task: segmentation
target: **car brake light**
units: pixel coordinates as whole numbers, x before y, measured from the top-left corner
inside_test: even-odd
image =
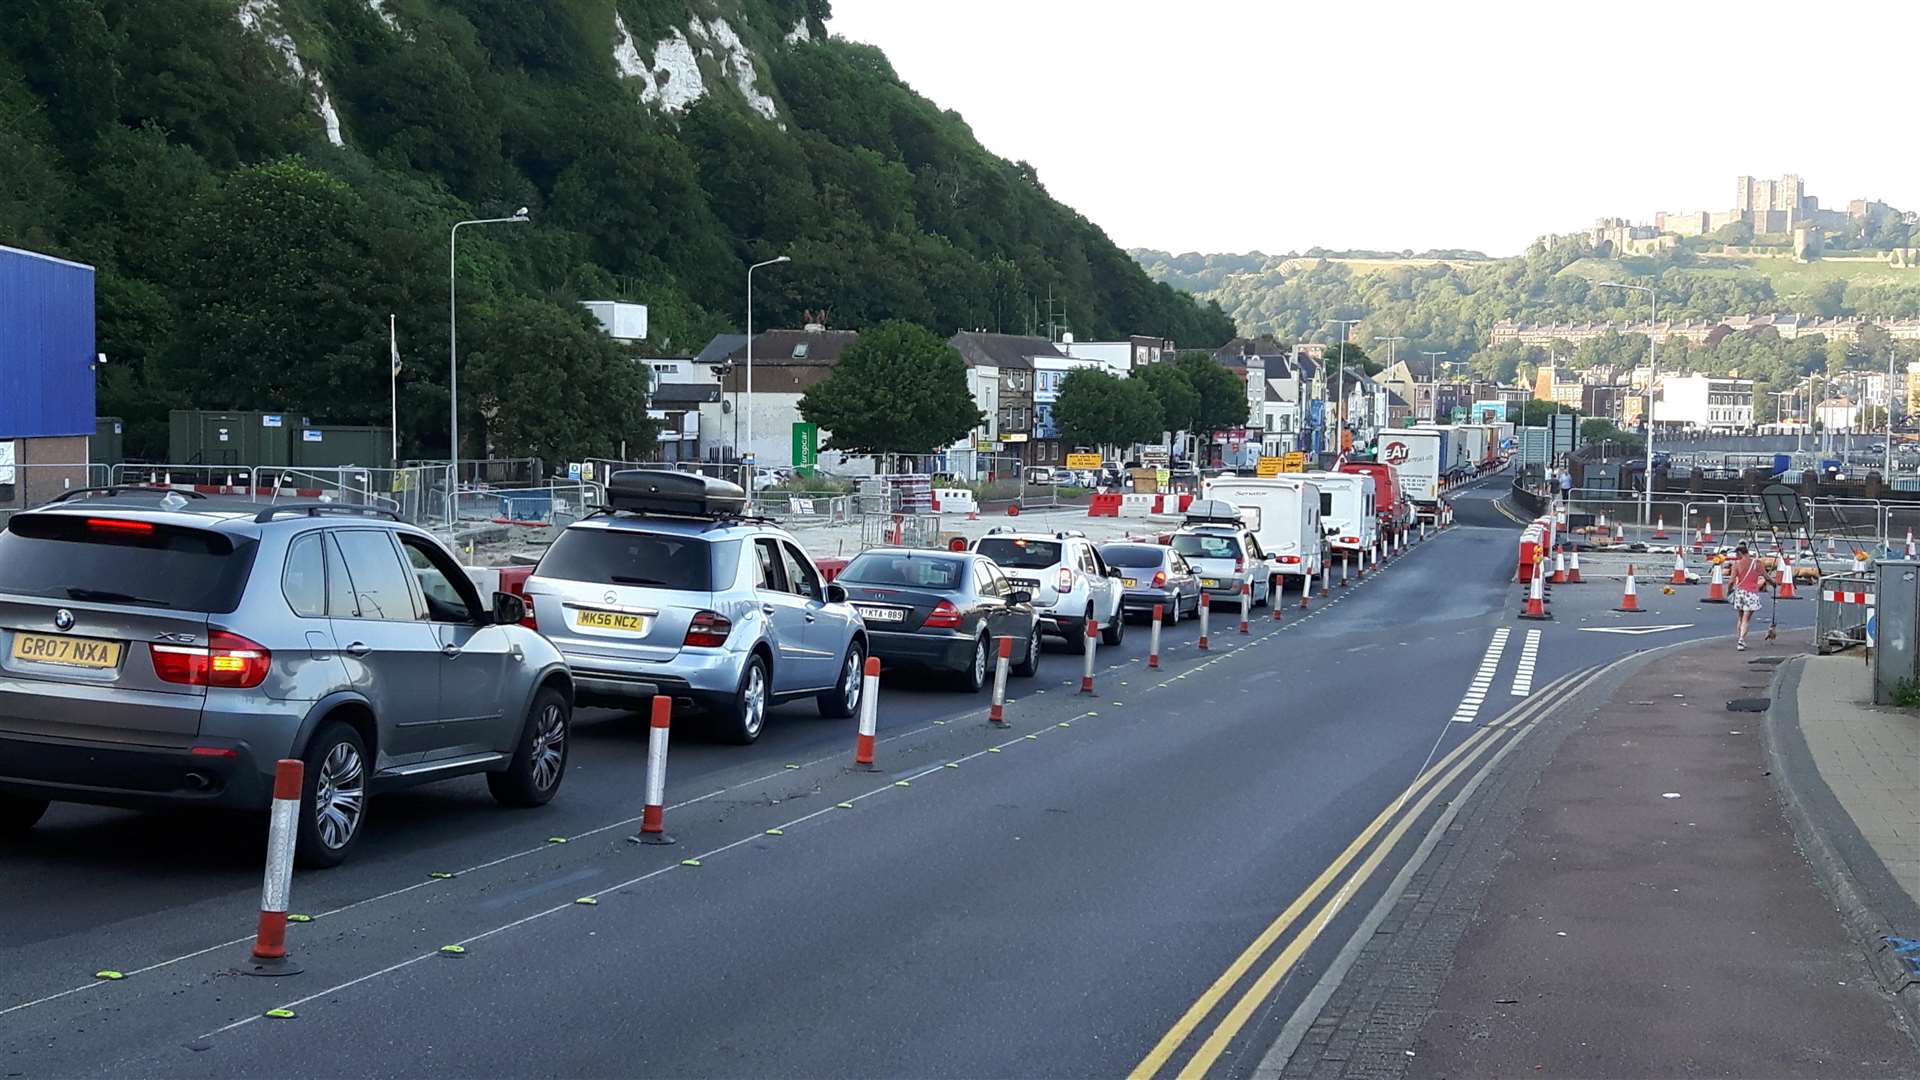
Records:
[[[1156,571],[1152,581],[1153,587],[1163,587],[1167,581],[1167,574],[1163,571]]]
[[[731,620],[711,610],[703,610],[695,614],[689,624],[683,643],[685,647],[718,647],[724,645],[731,631]]]
[[[1237,574],[1243,573],[1245,569],[1245,563],[1243,558],[1236,557],[1234,563],[1234,572]]]
[[[247,689],[259,686],[265,679],[271,667],[271,653],[264,646],[236,634],[215,629],[211,634],[206,647],[150,644],[150,654],[156,675],[163,681],[174,684]]]
[[[148,522],[122,519],[100,518],[87,518],[84,523],[89,530],[133,534],[152,534],[155,530],[154,525]]]
[[[1062,566],[1059,570],[1058,575],[1057,591],[1061,593],[1070,593],[1073,588],[1073,572],[1071,568]]]
[[[1301,561],[1301,557],[1294,555],[1280,555],[1277,560],[1282,564],[1289,565],[1298,565]]]
[[[1343,543],[1358,543],[1358,538],[1353,536],[1343,536],[1341,539]]]
[[[924,627],[951,629],[961,626],[962,618],[959,609],[949,601],[941,600],[928,615],[923,623]]]
[[[535,594],[520,594],[524,604],[525,614],[518,624],[531,630],[538,631],[538,626]]]

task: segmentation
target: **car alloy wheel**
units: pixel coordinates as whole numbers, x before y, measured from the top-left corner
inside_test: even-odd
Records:
[[[859,707],[863,686],[862,655],[856,647],[849,650],[843,675],[843,684],[841,690],[845,710],[849,714],[855,714]]]
[[[976,642],[972,668],[972,682],[977,686],[985,684],[988,665],[988,653],[989,649],[987,639],[983,637]]]
[[[750,663],[742,694],[742,729],[749,738],[757,737],[764,723],[766,707],[767,689],[764,666]]]
[[[558,704],[548,703],[538,716],[533,737],[531,771],[535,786],[544,791],[556,785],[559,781],[565,758],[567,732],[565,719]]]
[[[365,773],[363,759],[355,746],[343,742],[335,745],[323,761],[317,783],[314,804],[316,830],[322,843],[335,850],[343,848],[353,839],[364,813],[365,799]]]

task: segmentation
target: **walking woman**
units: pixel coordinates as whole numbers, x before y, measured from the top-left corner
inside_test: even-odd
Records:
[[[1743,542],[1737,545],[1731,571],[1733,592],[1732,605],[1736,614],[1736,650],[1747,650],[1746,637],[1753,616],[1761,607],[1761,592],[1768,586],[1761,560],[1750,552],[1746,544]]]

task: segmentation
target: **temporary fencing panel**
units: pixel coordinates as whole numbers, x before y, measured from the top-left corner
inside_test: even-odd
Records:
[[[1867,642],[1866,624],[1875,602],[1878,576],[1872,571],[1865,573],[1840,573],[1824,575],[1819,580],[1818,601],[1816,611],[1815,644],[1819,653],[1824,654]]]

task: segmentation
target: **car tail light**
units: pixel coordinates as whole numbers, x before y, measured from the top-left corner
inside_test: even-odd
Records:
[[[156,674],[162,681],[174,684],[247,689],[259,686],[265,679],[271,667],[271,653],[264,646],[236,634],[217,630],[211,633],[208,647],[150,644],[150,654]]]
[[[536,596],[529,594],[521,594],[525,610],[525,615],[520,621],[520,625],[531,630],[538,631],[538,625],[536,607]]]
[[[1062,566],[1058,572],[1057,591],[1064,594],[1073,591],[1073,572],[1071,568]]]
[[[941,600],[927,616],[923,625],[929,628],[955,629],[960,627],[962,619],[960,610],[949,601]]]
[[[1277,557],[1280,563],[1286,565],[1299,565],[1302,559],[1296,555],[1282,555]]]
[[[1234,572],[1237,574],[1243,573],[1245,569],[1245,562],[1243,558],[1237,557],[1234,561]]]
[[[689,624],[683,643],[685,647],[718,647],[724,645],[731,631],[731,620],[711,610],[702,610],[694,615]]]
[[[1354,536],[1343,536],[1341,539],[1343,543],[1353,544],[1358,543],[1358,538]]]
[[[1167,574],[1163,571],[1156,571],[1152,581],[1153,587],[1163,587],[1167,582]]]

